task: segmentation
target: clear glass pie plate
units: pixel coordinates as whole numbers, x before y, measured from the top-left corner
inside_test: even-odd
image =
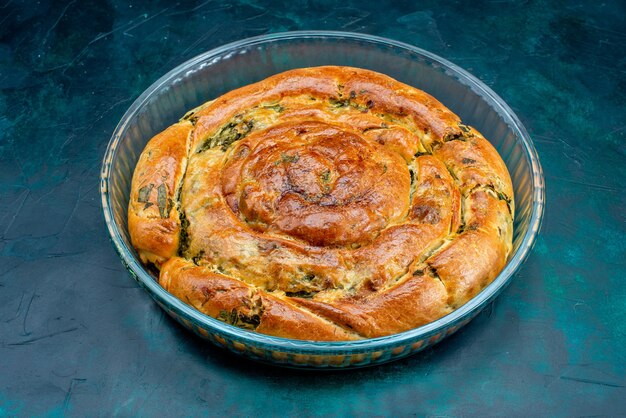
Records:
[[[378,364],[407,356],[440,341],[466,324],[503,290],[530,252],[540,227],[544,205],[544,179],[536,151],[529,136],[517,117],[501,98],[479,80],[457,66],[431,53],[410,45],[374,36],[353,33],[308,31],[272,34],[238,41],[204,53],[177,67],[159,79],[138,98],[126,112],[114,132],[106,150],[101,173],[101,196],[106,224],[113,243],[123,263],[134,278],[166,312],[191,331],[217,345],[253,359],[292,367],[315,368],[344,368]],[[467,303],[439,320],[409,331],[385,337],[345,342],[321,342],[296,340],[267,336],[235,327],[205,315],[177,299],[160,286],[151,272],[143,266],[131,245],[127,225],[127,211],[132,174],[140,153],[150,138],[182,117],[188,110],[231,90],[289,69],[321,65],[343,65],[375,70],[429,93],[458,115],[464,122],[477,128],[497,149],[508,167],[514,185],[516,212],[512,253],[506,266],[494,281]]]

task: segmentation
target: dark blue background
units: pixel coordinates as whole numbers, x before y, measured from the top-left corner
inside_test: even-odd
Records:
[[[626,189],[626,6],[623,1],[589,2],[506,1],[476,2],[303,1],[277,2],[240,1],[156,2],[22,2],[6,0],[0,6],[0,392],[0,415],[251,415],[441,415],[445,416],[540,415],[556,416],[626,414]],[[109,242],[102,217],[98,187],[100,164],[107,142],[120,117],[136,97],[162,74],[197,54],[230,41],[265,33],[301,29],[327,29],[363,32],[396,39],[427,49],[469,70],[494,89],[515,110],[533,137],[544,167],[547,185],[547,213],[535,249],[508,289],[467,327],[446,341],[411,358],[374,368],[347,372],[314,373],[279,369],[242,360],[198,339],[167,318],[127,274]]]

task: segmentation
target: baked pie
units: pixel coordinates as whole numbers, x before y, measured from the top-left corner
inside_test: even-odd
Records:
[[[379,73],[357,68],[328,66],[288,71],[227,93],[187,113],[182,119],[150,140],[140,157],[133,176],[128,216],[130,238],[142,261],[159,269],[159,283],[174,296],[211,317],[260,333],[301,340],[349,340],[378,337],[410,330],[442,317],[467,302],[493,280],[503,268],[512,247],[514,203],[511,179],[501,157],[488,141],[430,95]]]

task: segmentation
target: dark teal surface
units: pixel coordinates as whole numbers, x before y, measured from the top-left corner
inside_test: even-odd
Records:
[[[61,416],[320,415],[555,416],[626,415],[626,160],[626,4],[622,2],[419,2],[356,1],[227,2],[28,2],[6,1],[0,7],[0,411],[0,415]],[[388,37],[422,47],[465,68],[485,82],[513,108],[533,137],[546,174],[547,208],[542,231],[533,252],[505,292],[470,324],[443,343],[407,359],[374,368],[341,372],[301,372],[252,363],[207,344],[171,321],[125,271],[108,239],[102,218],[98,186],[100,163],[112,131],[126,109],[141,92],[167,71],[201,52],[238,39],[271,32],[303,29],[347,30]]]

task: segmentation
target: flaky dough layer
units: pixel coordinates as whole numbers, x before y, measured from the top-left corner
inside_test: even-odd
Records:
[[[493,146],[474,129],[461,123],[458,117],[428,94],[378,73],[357,68],[328,66],[288,71],[228,93],[186,114],[181,121],[151,139],[140,157],[133,177],[129,209],[129,228],[132,241],[143,262],[154,264],[160,271],[159,282],[167,291],[205,314],[237,326],[275,336],[308,340],[345,340],[377,337],[405,331],[436,320],[467,302],[493,280],[502,269],[511,250],[514,207],[512,184],[505,165]]]

